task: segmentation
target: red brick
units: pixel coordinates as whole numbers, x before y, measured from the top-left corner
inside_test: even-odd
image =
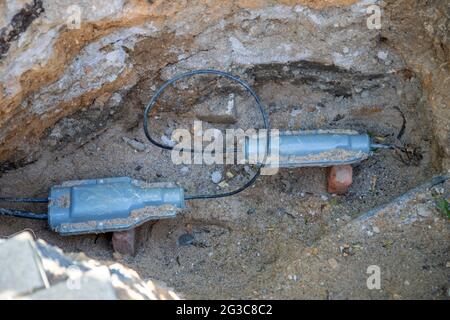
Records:
[[[342,166],[333,166],[330,170],[328,178],[328,192],[334,194],[344,194],[348,192],[348,190],[352,183],[352,165],[344,165]]]
[[[121,254],[134,256],[136,252],[137,241],[136,240],[136,231],[135,229],[131,229],[129,230],[117,232],[114,232],[112,238],[113,250]]]

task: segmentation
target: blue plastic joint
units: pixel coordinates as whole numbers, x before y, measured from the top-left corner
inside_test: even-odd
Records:
[[[138,226],[148,221],[175,217],[178,210],[185,207],[184,193],[183,189],[171,183],[149,183],[124,177],[114,178],[72,181],[65,182],[60,185],[52,187],[49,199],[48,221],[51,229],[63,235],[110,232],[127,230]]]
[[[329,167],[337,165],[353,164],[365,160],[371,153],[372,146],[370,137],[366,134],[359,134],[358,132],[350,130],[319,130],[311,131],[282,132],[277,136],[269,136],[269,151],[265,159],[267,144],[266,136],[256,136],[247,138],[245,145],[245,159],[250,163],[263,163],[268,167],[290,168],[303,167]]]

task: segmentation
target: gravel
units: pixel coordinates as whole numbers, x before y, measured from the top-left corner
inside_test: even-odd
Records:
[[[218,184],[221,182],[222,178],[222,173],[219,171],[214,171],[211,175],[211,179],[213,183]]]
[[[192,245],[194,242],[194,236],[190,234],[184,234],[180,236],[178,240],[179,245],[183,246]]]

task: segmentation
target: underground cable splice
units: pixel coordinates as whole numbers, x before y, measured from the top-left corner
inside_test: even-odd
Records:
[[[178,75],[164,83],[156,92],[145,109],[143,122],[145,135],[152,144],[163,149],[194,153],[203,152],[190,149],[181,149],[163,144],[153,139],[149,132],[149,113],[154,107],[158,98],[167,87],[180,80],[197,75],[213,75],[226,78],[240,84],[255,100],[264,122],[266,138],[246,139],[244,148],[247,160],[257,152],[260,160],[256,162],[257,171],[251,179],[242,186],[233,191],[216,194],[185,195],[183,189],[172,183],[157,184],[135,180],[125,177],[71,181],[67,181],[51,189],[49,198],[0,198],[0,202],[25,203],[49,203],[48,215],[12,209],[0,209],[0,215],[43,220],[47,219],[51,228],[63,235],[112,232],[132,229],[147,221],[175,217],[178,210],[185,207],[185,200],[224,198],[237,194],[252,186],[261,174],[261,170],[272,157],[278,153],[287,160],[279,165],[283,168],[311,166],[325,166],[346,165],[362,161],[368,157],[374,149],[389,149],[393,146],[373,144],[369,136],[352,131],[344,130],[286,133],[280,135],[278,144],[269,137],[270,129],[269,120],[259,97],[247,83],[228,73],[215,70],[197,70]],[[335,151],[331,157],[329,151]]]

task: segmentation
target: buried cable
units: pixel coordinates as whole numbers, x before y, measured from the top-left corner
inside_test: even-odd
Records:
[[[229,73],[221,71],[208,69],[197,70],[180,74],[166,81],[156,92],[146,107],[144,113],[144,120],[143,124],[144,132],[148,140],[154,145],[163,149],[181,151],[194,153],[199,151],[188,149],[178,149],[174,147],[160,143],[152,137],[149,131],[149,121],[148,119],[149,113],[154,107],[158,98],[168,86],[169,86],[180,80],[197,75],[214,75],[226,78],[235,82],[242,86],[247,92],[251,94],[255,101],[262,117],[267,135],[269,134],[270,128],[269,120],[259,97],[253,89],[245,82]],[[269,143],[269,139],[266,135],[266,146],[264,154],[264,161],[257,166],[257,171],[249,181],[238,189],[229,192],[214,194],[186,195],[185,200],[203,199],[210,199],[228,197],[239,193],[245,190],[254,184],[261,173],[261,170],[268,155]],[[237,152],[236,148],[233,152]]]
[[[5,197],[0,197],[0,202],[20,203],[47,203],[49,202],[48,198],[23,198]]]
[[[34,219],[47,219],[51,229],[63,235],[114,232],[132,229],[148,221],[176,217],[178,210],[185,208],[185,200],[224,198],[235,195],[252,186],[261,174],[262,168],[266,167],[270,168],[272,155],[279,156],[282,161],[276,164],[281,168],[294,168],[310,166],[326,167],[348,165],[365,160],[376,149],[392,149],[389,145],[374,144],[368,134],[363,134],[350,130],[324,130],[293,132],[285,132],[275,139],[269,139],[270,131],[269,120],[259,97],[247,83],[226,72],[206,69],[187,72],[176,76],[168,80],[157,90],[144,110],[143,128],[148,141],[161,149],[197,153],[202,151],[166,145],[155,140],[150,134],[149,113],[154,109],[157,100],[166,88],[180,80],[198,75],[214,75],[234,81],[243,87],[254,99],[261,114],[266,133],[264,137],[246,137],[244,149],[246,161],[256,155],[258,160],[255,164],[257,169],[251,179],[237,189],[228,192],[213,194],[185,194],[184,189],[172,183],[151,183],[124,177],[67,181],[51,188],[49,198],[0,198],[0,202],[48,203],[48,215],[9,209],[0,209],[0,215],[4,215]]]
[[[37,213],[19,210],[10,209],[0,208],[0,216],[10,216],[15,217],[32,219],[39,220],[47,220],[48,218],[48,214],[46,213]]]

